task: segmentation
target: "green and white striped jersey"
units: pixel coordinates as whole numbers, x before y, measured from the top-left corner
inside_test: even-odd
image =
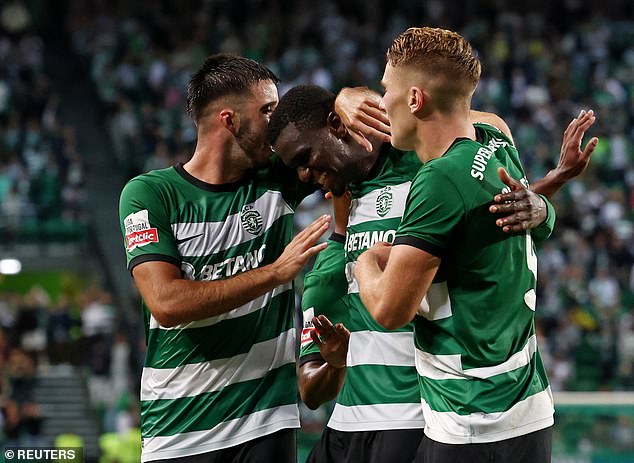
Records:
[[[143,447],[142,461],[180,457],[227,448],[287,428],[299,428],[295,363],[294,291],[291,283],[286,283],[242,306],[221,315],[169,328],[161,327],[143,304],[146,325],[147,351],[142,377],[141,404]],[[194,178],[180,166],[150,172],[132,179],[123,189],[120,201],[120,216],[129,269],[145,261],[166,261],[178,266],[184,278],[203,281],[223,279],[273,262],[292,238],[294,209],[314,187],[298,182],[297,175],[274,158],[268,168],[251,172],[240,182],[222,185],[210,185]]]
[[[430,439],[449,444],[460,444],[500,441],[543,429],[553,424],[553,400],[544,368],[537,348],[534,322],[537,261],[530,232],[519,236],[506,235],[496,226],[488,209],[492,197],[506,186],[498,179],[497,168],[502,165],[514,177],[526,180],[517,151],[510,141],[496,129],[484,124],[476,124],[478,140],[458,139],[442,157],[430,161],[423,166],[412,183],[404,215],[393,244],[414,246],[442,258],[440,269],[415,320],[416,363],[426,424],[425,433]],[[549,219],[545,225],[549,235],[554,223],[554,211],[549,205]]]
[[[420,402],[414,358],[412,324],[396,331],[388,331],[376,323],[361,302],[353,270],[357,257],[377,241],[392,241],[400,222],[411,181],[421,165],[414,152],[403,153],[386,145],[370,174],[359,184],[351,185],[352,201],[345,245],[345,262],[348,287],[344,300],[347,311],[347,316],[334,318],[322,307],[328,307],[317,299],[303,305],[304,309],[311,306],[313,311],[305,315],[305,324],[313,314],[324,313],[334,322],[342,321],[351,332],[347,362],[346,377],[327,426],[340,431],[367,431],[423,428],[424,422]],[[313,347],[312,341],[304,339],[301,355],[308,355]]]

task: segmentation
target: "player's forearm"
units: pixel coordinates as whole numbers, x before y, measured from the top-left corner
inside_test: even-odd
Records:
[[[268,265],[263,267],[239,274],[225,280],[205,281],[196,281],[181,279],[174,279],[159,285],[153,291],[154,295],[150,298],[144,297],[150,310],[161,326],[168,327],[199,320],[223,314],[250,302],[286,282],[278,273],[274,265]]]
[[[564,184],[572,178],[567,175],[561,169],[556,168],[551,170],[541,179],[533,183],[530,188],[534,192],[545,196],[550,199],[556,193],[561,189]]]
[[[300,367],[299,378],[299,384],[300,396],[303,402],[311,409],[315,409],[327,402],[336,398],[343,385],[346,372],[346,367],[336,368],[325,362],[312,361],[305,364]]]
[[[359,294],[364,305],[376,322],[387,329],[396,329],[401,327],[408,323],[410,319],[405,319],[401,317],[401,313],[398,309],[398,302],[385,296],[388,294],[388,289],[384,287],[382,279],[383,273],[374,258],[366,258],[357,262],[355,273],[359,286]]]

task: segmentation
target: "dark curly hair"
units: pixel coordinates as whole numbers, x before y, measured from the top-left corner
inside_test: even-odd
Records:
[[[281,99],[279,103],[272,115],[268,126],[267,137],[267,141],[273,146],[282,131],[289,123],[294,123],[298,129],[319,128],[325,126],[329,113],[334,110],[335,95],[331,92],[321,87],[313,85],[302,85],[291,88]]]
[[[187,87],[186,109],[191,118],[196,121],[201,117],[201,113],[208,104],[220,97],[230,94],[238,94],[249,91],[250,87],[258,82],[270,80],[277,84],[279,80],[277,76],[265,66],[253,60],[231,54],[215,54],[208,57],[198,71],[192,75]]]

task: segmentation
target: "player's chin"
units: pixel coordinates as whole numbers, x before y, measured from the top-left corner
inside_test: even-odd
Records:
[[[408,142],[402,137],[397,136],[393,133],[391,137],[391,145],[395,148],[402,151],[407,151],[414,150],[415,147],[414,147],[413,143]]]

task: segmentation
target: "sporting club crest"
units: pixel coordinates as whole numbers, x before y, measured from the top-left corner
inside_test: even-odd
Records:
[[[391,187],[385,187],[380,193],[377,198],[376,203],[376,208],[377,214],[381,217],[383,217],[391,210],[393,202],[393,197]]]
[[[253,235],[258,235],[262,231],[263,225],[263,221],[262,217],[258,211],[254,209],[252,205],[245,205],[241,212],[241,223],[244,229],[248,232]]]

